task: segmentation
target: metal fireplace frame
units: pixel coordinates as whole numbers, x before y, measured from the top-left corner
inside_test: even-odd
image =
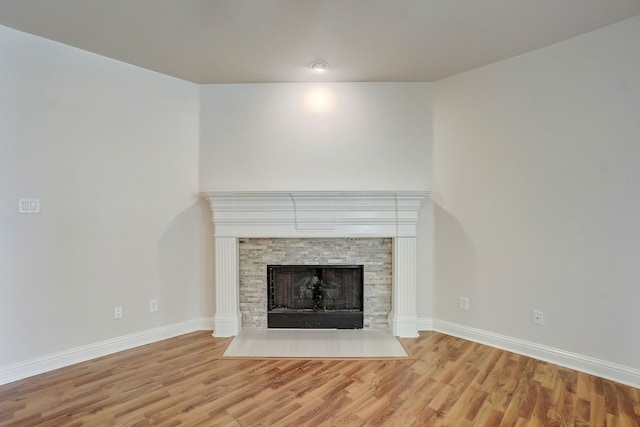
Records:
[[[267,322],[268,328],[296,328],[319,329],[362,329],[364,322],[364,265],[267,265]],[[308,307],[301,308],[281,307],[276,305],[276,272],[314,270],[319,277],[319,282],[312,288],[306,290],[310,294],[303,301],[312,304]],[[359,295],[354,308],[334,308],[326,306],[327,295],[331,290],[323,290],[319,288],[323,281],[323,275],[332,270],[349,270],[353,272],[359,272],[359,283],[357,283]]]

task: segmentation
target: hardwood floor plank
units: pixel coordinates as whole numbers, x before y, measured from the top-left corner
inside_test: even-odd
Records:
[[[450,426],[454,427],[575,426],[640,427],[640,390],[541,361],[434,332],[422,332],[419,338],[400,340],[412,358],[391,360],[226,359],[221,356],[229,342],[229,338],[212,338],[209,332],[197,332],[96,359],[5,385],[0,387],[0,426],[243,426]]]

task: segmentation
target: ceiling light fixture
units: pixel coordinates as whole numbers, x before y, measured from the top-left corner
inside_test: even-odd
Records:
[[[328,69],[329,65],[326,61],[320,60],[316,60],[310,64],[311,69],[319,73],[324,73]]]

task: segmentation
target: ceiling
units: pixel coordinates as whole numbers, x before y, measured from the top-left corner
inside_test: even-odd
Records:
[[[640,14],[640,0],[119,0],[0,0],[0,24],[155,71],[197,83],[244,83],[324,81],[404,81],[434,81],[558,42],[627,18]],[[322,58],[330,64],[330,70],[320,77],[309,69],[309,63]]]

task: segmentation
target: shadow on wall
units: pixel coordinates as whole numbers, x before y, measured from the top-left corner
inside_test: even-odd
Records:
[[[213,280],[213,273],[208,271],[212,261],[207,261],[209,246],[213,247],[210,213],[207,203],[201,199],[197,202],[175,216],[160,239],[158,246],[158,288],[156,292],[160,302],[160,314],[162,318],[175,322],[209,315],[208,311],[209,301],[213,301],[213,296],[208,294]]]
[[[475,280],[476,274],[476,250],[466,231],[458,219],[435,202],[433,203],[434,245],[434,314],[434,318],[459,323],[468,323],[472,312],[476,294]],[[459,308],[460,297],[468,297],[470,301],[470,311],[464,311]]]
[[[200,250],[199,254],[200,282],[200,299],[199,304],[201,316],[210,317],[214,317],[215,307],[215,255],[214,232],[211,209],[208,202],[202,197],[197,205],[198,205],[200,216],[200,227],[199,234]]]

